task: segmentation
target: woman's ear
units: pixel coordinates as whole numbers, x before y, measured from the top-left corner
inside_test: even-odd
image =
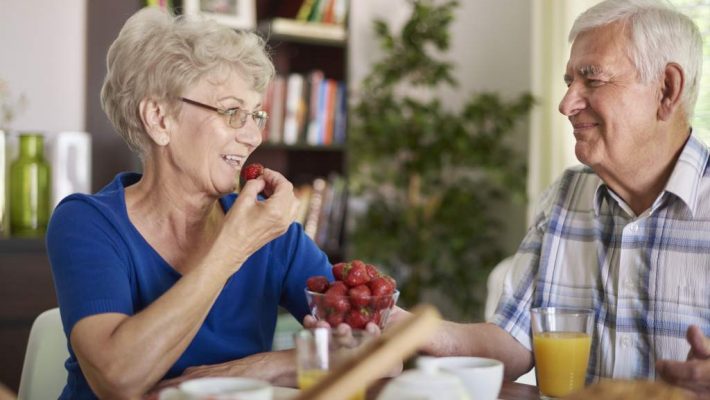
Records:
[[[667,64],[663,73],[660,91],[660,101],[657,114],[659,119],[663,121],[667,121],[674,115],[675,115],[681,106],[681,98],[685,88],[685,76],[682,67],[676,63]]]
[[[163,103],[150,98],[145,98],[139,104],[139,111],[141,120],[145,130],[148,135],[154,142],[160,146],[164,146],[170,143],[170,136],[168,126],[168,118],[166,105]]]

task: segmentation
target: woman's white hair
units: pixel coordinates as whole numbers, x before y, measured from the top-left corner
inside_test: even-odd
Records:
[[[146,153],[148,140],[139,113],[139,104],[143,99],[150,98],[167,104],[169,115],[177,115],[181,106],[180,99],[185,90],[206,76],[231,70],[239,71],[255,91],[264,92],[275,71],[262,39],[254,33],[239,32],[206,19],[188,19],[171,15],[154,7],[149,7],[141,10],[129,18],[108,51],[107,60],[107,72],[101,92],[102,107],[115,128],[131,148],[142,157]]]
[[[685,77],[685,86],[681,101],[688,120],[691,120],[698,94],[700,76],[703,61],[702,38],[697,26],[690,18],[678,11],[665,0],[606,0],[589,9],[576,19],[569,35],[569,41],[573,42],[578,35],[589,30],[612,23],[619,22],[623,23],[630,40],[629,56],[633,62],[642,82],[649,83],[661,76],[668,63],[674,62],[682,67]]]

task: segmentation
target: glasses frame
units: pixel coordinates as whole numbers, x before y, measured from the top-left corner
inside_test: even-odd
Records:
[[[228,125],[233,128],[239,129],[245,126],[249,116],[251,116],[257,127],[261,130],[263,130],[269,117],[268,113],[263,110],[259,110],[251,112],[241,108],[237,107],[226,109],[219,108],[212,106],[183,97],[182,96],[180,101],[215,112],[228,118]]]

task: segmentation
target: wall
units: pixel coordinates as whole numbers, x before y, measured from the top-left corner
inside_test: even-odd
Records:
[[[456,65],[455,76],[459,83],[459,89],[445,88],[439,91],[440,98],[449,107],[456,109],[462,105],[471,94],[480,91],[496,91],[509,98],[531,89],[530,62],[531,2],[518,0],[463,0],[457,9],[454,21],[451,26],[451,46],[447,57]],[[351,8],[350,21],[350,52],[349,57],[350,81],[354,84],[361,81],[367,74],[370,65],[382,56],[372,28],[374,19],[382,19],[389,22],[391,27],[399,29],[409,16],[410,8],[408,0],[391,0],[386,2],[377,0],[355,0]],[[521,205],[509,210],[501,210],[509,233],[502,239],[508,253],[514,252],[525,232],[525,206]],[[523,156],[527,154],[528,127],[526,123],[515,131],[515,139]]]
[[[15,120],[11,127],[20,130],[85,130],[85,120],[86,22],[87,0],[67,0],[57,1],[35,0],[0,0],[0,78],[8,83],[9,89],[16,95],[22,93],[28,98],[27,107]]]

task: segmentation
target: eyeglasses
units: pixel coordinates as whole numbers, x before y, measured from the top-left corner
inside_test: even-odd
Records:
[[[226,109],[221,109],[182,97],[181,100],[186,103],[216,112],[227,117],[229,126],[236,129],[242,128],[246,124],[248,116],[251,116],[257,126],[260,130],[264,128],[268,118],[268,112],[261,110],[250,112],[241,108],[237,107]]]

